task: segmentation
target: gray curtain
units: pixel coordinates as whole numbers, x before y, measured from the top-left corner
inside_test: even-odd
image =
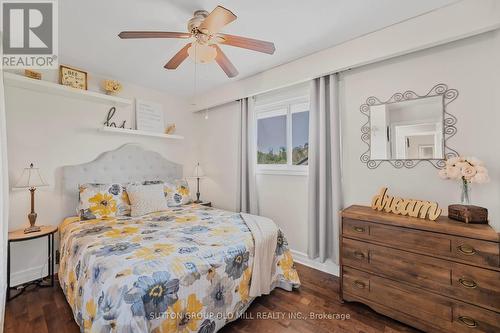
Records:
[[[311,86],[310,114],[309,127],[309,190],[308,213],[308,256],[312,259],[319,258],[323,263],[327,258],[338,263],[338,235],[339,217],[338,213],[342,206],[341,200],[340,125],[338,90],[338,76],[334,74],[312,80]]]
[[[238,211],[258,215],[259,211],[257,193],[255,169],[256,161],[255,151],[256,139],[255,119],[254,108],[254,99],[251,97],[240,100],[240,139],[239,162],[239,204]]]

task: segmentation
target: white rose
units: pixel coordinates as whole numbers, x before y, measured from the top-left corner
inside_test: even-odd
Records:
[[[488,173],[488,170],[483,166],[475,166],[477,173]]]
[[[471,166],[468,162],[464,162],[460,161],[461,162],[457,162],[455,165],[455,167],[459,168],[460,169],[461,169],[467,166]]]
[[[445,168],[447,176],[452,179],[458,179],[462,177],[461,169],[453,166],[449,167],[447,167]]]
[[[489,182],[489,178],[488,173],[480,172],[482,173],[477,173],[471,180],[471,182],[478,183],[485,183]]]
[[[466,166],[462,166],[461,171],[462,174],[465,179],[469,180],[477,174],[477,172],[475,168],[473,166],[469,165],[464,165]]]

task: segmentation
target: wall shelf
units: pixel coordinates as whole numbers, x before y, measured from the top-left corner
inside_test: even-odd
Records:
[[[167,134],[160,133],[150,132],[139,130],[128,129],[112,127],[105,126],[105,127],[100,128],[100,131],[114,133],[118,134],[133,135],[147,136],[154,137],[169,139],[174,139],[179,140],[184,139],[184,137],[179,135]]]
[[[16,74],[7,72],[4,72],[4,81],[6,85],[40,92],[50,94],[55,94],[67,97],[80,99],[90,101],[104,103],[116,106],[127,106],[132,105],[133,100],[87,90],[83,90],[61,85],[53,82],[33,79]]]

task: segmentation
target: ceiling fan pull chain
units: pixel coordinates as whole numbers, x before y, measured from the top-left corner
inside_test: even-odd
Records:
[[[198,100],[197,91],[197,60],[196,62],[197,54],[196,56],[197,51],[197,47],[196,43],[193,43],[194,47],[195,54],[194,69],[194,104],[197,105],[197,98]]]

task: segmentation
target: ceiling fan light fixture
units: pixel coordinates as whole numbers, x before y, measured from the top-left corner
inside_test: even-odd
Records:
[[[205,44],[201,44],[197,42],[193,42],[187,51],[190,57],[197,63],[203,63],[201,64],[208,63],[214,61],[217,55],[217,51],[216,50],[213,46]]]

